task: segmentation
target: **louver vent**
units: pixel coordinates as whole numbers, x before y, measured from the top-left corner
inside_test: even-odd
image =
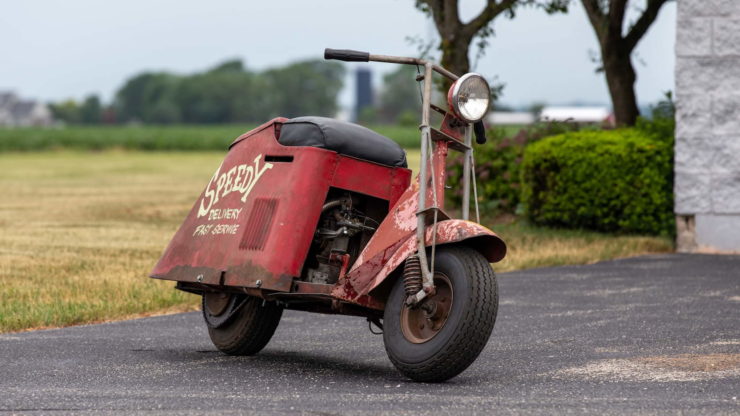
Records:
[[[262,250],[264,247],[269,234],[278,201],[275,199],[259,198],[255,200],[254,205],[247,223],[240,243],[239,248],[243,250]]]

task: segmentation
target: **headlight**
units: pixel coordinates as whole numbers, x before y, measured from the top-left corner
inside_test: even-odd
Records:
[[[467,73],[458,79],[451,87],[448,93],[448,103],[450,107],[455,114],[466,122],[473,123],[482,119],[488,111],[490,99],[490,88],[487,82],[481,75],[474,73]]]

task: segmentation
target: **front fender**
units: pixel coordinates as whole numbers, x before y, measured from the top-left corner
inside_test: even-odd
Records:
[[[505,257],[507,249],[505,242],[496,234],[491,230],[475,222],[453,219],[438,222],[437,227],[436,245],[440,245],[467,241],[467,244],[484,255],[490,263],[495,263],[500,261]],[[432,227],[428,227],[425,239],[426,246],[432,246]]]
[[[401,241],[388,248],[383,254],[384,259],[374,259],[367,263],[380,266],[379,272],[372,273],[370,268],[361,267],[350,271],[345,279],[336,286],[333,295],[341,299],[357,303],[360,298],[366,298],[369,292],[377,287],[399,266],[411,255],[416,251],[416,234],[411,234]],[[436,239],[433,238],[433,230],[431,226],[426,229],[425,243],[427,247],[431,246],[435,241],[437,246],[462,242],[479,252],[490,262],[494,263],[503,259],[506,254],[506,243],[491,230],[479,224],[470,221],[451,219],[438,222],[436,232]]]

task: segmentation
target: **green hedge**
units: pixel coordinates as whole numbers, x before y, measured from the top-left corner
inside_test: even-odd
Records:
[[[521,199],[520,170],[524,149],[530,144],[536,142],[545,137],[572,131],[580,127],[569,123],[543,123],[522,128],[515,126],[494,128],[487,131],[488,144],[480,146],[475,144],[475,166],[479,205],[482,212],[488,215],[513,214],[519,211]],[[452,191],[448,193],[451,205],[460,207],[462,199],[462,177],[463,159],[462,155],[456,152],[450,152],[448,183],[451,187]]]
[[[607,131],[578,131],[547,138],[526,147],[522,164],[522,197],[526,213],[530,220],[541,225],[583,228],[609,232],[641,233],[671,235],[674,231],[673,198],[673,135],[644,122],[642,127]]]

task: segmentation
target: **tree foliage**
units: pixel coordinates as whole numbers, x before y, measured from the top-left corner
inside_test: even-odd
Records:
[[[331,117],[337,110],[337,97],[342,85],[344,70],[342,64],[317,60],[303,61],[279,68],[270,69],[260,73],[248,70],[240,60],[230,60],[204,72],[184,76],[161,72],[140,74],[128,80],[117,92],[115,102],[118,121],[140,121],[146,123],[201,123],[262,122],[276,116],[322,115]]]
[[[145,73],[135,76],[126,82],[116,95],[116,106],[119,119],[125,121],[137,121],[151,123],[168,123],[180,121],[181,116],[179,107],[175,104],[175,98],[180,77],[172,74],[160,72],[161,73]]]
[[[480,13],[467,23],[461,21],[459,15],[459,0],[416,0],[416,7],[425,13],[432,17],[440,37],[438,48],[442,53],[441,65],[456,74],[461,75],[470,71],[470,46],[475,40],[478,48],[478,56],[482,55],[488,43],[489,38],[494,34],[493,23],[498,16],[502,15],[510,19],[514,18],[518,10],[522,7],[538,7],[549,13],[566,12],[570,0],[488,0]],[[442,88],[445,92],[449,86],[449,81],[445,81]]]
[[[180,80],[174,99],[175,106],[179,108],[181,119],[186,122],[209,123],[223,123],[228,122],[253,121],[249,118],[254,116],[254,108],[258,106],[257,98],[258,90],[255,86],[256,75],[245,70],[241,61],[228,61],[206,72],[185,77]]]
[[[409,121],[409,114],[415,120],[411,123],[418,123],[419,114],[421,114],[421,100],[419,87],[415,79],[417,73],[417,69],[411,66],[402,65],[396,70],[387,74],[383,78],[383,86],[380,92],[380,108],[379,115],[380,121],[387,123],[398,123],[403,121],[406,125]]]
[[[100,99],[97,95],[90,95],[84,101],[80,108],[80,122],[87,124],[97,124],[101,122],[103,117],[102,116],[103,110]]]
[[[80,113],[80,106],[74,99],[69,99],[64,101],[53,103],[49,103],[49,107],[55,120],[61,121],[65,123],[74,124],[79,123],[81,118]]]
[[[344,67],[339,63],[320,60],[312,60],[292,64],[285,67],[269,70],[262,75],[262,80],[264,84],[261,94],[268,106],[265,110],[272,116],[282,115],[288,117],[293,117],[305,115],[333,116],[338,108],[336,97],[341,89],[344,75]]]

